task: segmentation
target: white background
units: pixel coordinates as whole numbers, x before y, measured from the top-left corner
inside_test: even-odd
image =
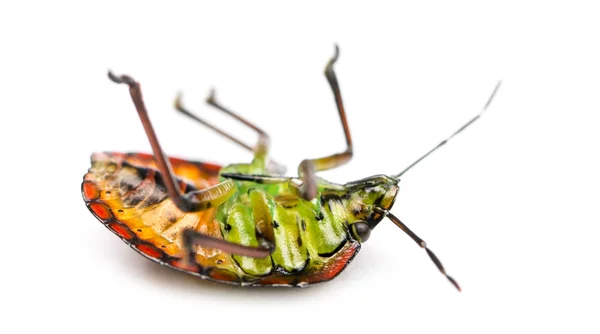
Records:
[[[598,261],[600,165],[598,161],[600,98],[600,12],[593,2],[499,1],[391,3],[307,2],[294,5],[260,2],[245,3],[173,2],[163,5],[103,1],[96,5],[50,1],[0,4],[0,111],[2,248],[0,332],[197,333],[344,332],[597,333],[600,295]],[[268,130],[273,139],[272,156],[288,165],[291,175],[302,158],[323,156],[345,148],[340,124],[323,70],[336,42],[342,51],[336,67],[356,148],[352,163],[322,176],[341,183],[378,173],[397,173],[479,111],[499,78],[505,82],[482,120],[403,177],[394,212],[430,245],[465,291],[459,293],[440,275],[422,250],[390,222],[381,223],[351,265],[335,281],[305,289],[242,289],[213,284],[164,268],[142,258],[96,221],[81,200],[80,183],[93,151],[150,151],[125,87],[112,84],[106,77],[107,69],[130,74],[142,83],[147,104],[164,148],[171,155],[224,163],[249,161],[250,154],[172,111],[175,93],[180,89],[189,108],[251,142],[255,135],[201,103],[211,87],[217,87],[220,101]]]

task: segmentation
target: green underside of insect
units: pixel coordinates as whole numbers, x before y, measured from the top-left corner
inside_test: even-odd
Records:
[[[259,136],[258,144],[250,146],[199,118],[183,107],[180,95],[176,101],[176,109],[255,153],[251,163],[221,166],[169,158],[164,155],[150,122],[138,83],[129,77],[108,74],[113,81],[129,85],[131,95],[155,155],[108,153],[93,154],[91,168],[84,178],[82,189],[84,199],[91,212],[111,230],[141,254],[164,265],[214,281],[249,286],[304,286],[329,280],[338,275],[354,257],[377,224],[386,216],[425,250],[441,272],[458,288],[458,284],[446,273],[439,260],[413,232],[389,211],[397,195],[399,178],[402,174],[476,120],[481,113],[398,175],[392,176],[378,175],[341,185],[328,182],[316,176],[317,172],[334,168],[348,162],[353,154],[352,142],[339,87],[333,68],[338,56],[337,51],[326,67],[325,74],[333,91],[346,139],[346,151],[322,158],[304,160],[298,167],[298,177],[282,176],[283,167],[269,158],[269,139],[264,131],[216,102],[213,94],[207,99],[208,103],[255,130]]]
[[[368,225],[374,226],[383,216],[374,213],[373,208],[377,206],[387,210],[393,203],[397,190],[397,180],[383,177],[381,181],[376,177],[354,185],[337,186],[324,182],[317,182],[317,196],[310,201],[299,196],[300,189],[290,180],[275,184],[261,184],[251,181],[236,181],[237,190],[230,199],[219,207],[216,219],[224,224],[223,234],[226,241],[257,246],[260,242],[255,233],[255,226],[262,223],[273,227],[275,248],[270,258],[251,258],[233,255],[245,272],[255,275],[267,275],[274,269],[289,274],[301,272],[305,267],[311,265],[310,259],[319,260],[333,256],[349,241],[366,241],[367,236],[356,231],[355,224],[363,224],[361,231],[369,231]],[[236,165],[224,168],[223,175],[264,175],[267,171],[255,165],[263,164],[255,160],[251,166]]]

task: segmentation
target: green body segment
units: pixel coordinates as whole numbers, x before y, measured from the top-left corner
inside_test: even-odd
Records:
[[[224,239],[231,242],[249,246],[259,246],[258,232],[262,223],[272,225],[275,249],[269,258],[254,258],[236,255],[231,255],[244,274],[252,276],[264,276],[274,271],[284,274],[298,273],[312,265],[318,266],[343,246],[349,237],[346,211],[341,200],[333,200],[322,202],[320,197],[308,202],[295,195],[294,189],[290,189],[288,183],[272,184],[264,184],[248,181],[235,181],[238,190],[218,208],[216,219],[220,223]],[[220,173],[251,174],[265,175],[266,172],[260,158],[255,160],[250,164],[240,164],[224,167]]]

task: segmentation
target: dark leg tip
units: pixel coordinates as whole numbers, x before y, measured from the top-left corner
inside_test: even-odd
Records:
[[[337,60],[339,56],[339,48],[337,44],[334,44],[334,54],[327,64],[325,71],[326,74],[329,74],[333,72],[333,66]]]
[[[115,75],[112,71],[108,70],[108,76],[110,80],[116,83],[124,83],[129,85],[130,86],[135,86],[136,84],[135,80],[129,76],[127,75],[123,75],[119,76]]]
[[[182,93],[180,92],[178,92],[175,99],[174,104],[174,106],[177,111],[184,112],[184,109],[182,101]]]
[[[450,276],[446,276],[448,279],[455,287],[459,292],[462,292],[462,290],[458,283],[451,277]]]
[[[208,96],[207,96],[206,100],[205,100],[207,104],[211,105],[215,105],[216,103],[215,90],[216,89],[212,88],[211,89]]]
[[[339,56],[339,47],[337,43],[335,43],[334,46],[334,54],[331,60],[332,60],[332,62],[338,61],[337,60]]]

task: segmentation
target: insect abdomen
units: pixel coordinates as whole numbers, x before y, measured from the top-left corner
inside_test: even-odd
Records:
[[[249,207],[241,203],[235,203],[231,208],[222,227],[223,238],[228,241],[249,246],[258,246],[259,244],[256,236],[253,218]],[[244,273],[254,276],[263,276],[269,274],[272,270],[271,258],[255,258],[236,255],[232,255],[233,259]]]
[[[278,266],[277,268],[289,273],[299,272],[307,265],[309,258],[306,243],[301,232],[301,228],[298,223],[300,220],[296,212],[286,209],[278,204],[275,208],[274,221],[274,232],[276,243],[276,248],[272,256],[273,262]]]
[[[241,191],[220,209],[219,220],[223,225],[223,237],[229,241],[254,246],[258,245],[255,228],[257,223],[267,223],[272,225],[276,247],[269,259],[258,259],[234,255],[235,261],[243,272],[251,276],[267,276],[274,273],[292,276],[311,271],[312,267],[319,267],[344,246],[347,240],[346,216],[340,201],[332,200],[324,205],[300,200],[292,207],[287,207],[276,201],[272,195],[267,192],[266,188],[253,188],[246,191],[242,187]],[[266,216],[262,217],[260,212],[267,212]],[[257,206],[265,210],[258,211]]]

